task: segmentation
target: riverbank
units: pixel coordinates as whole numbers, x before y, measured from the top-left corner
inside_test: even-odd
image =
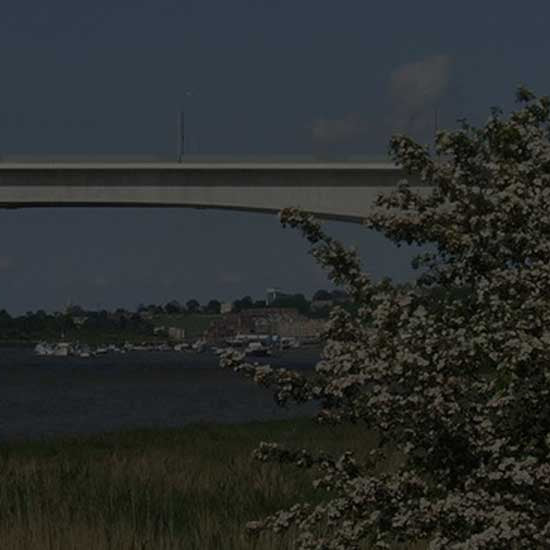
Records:
[[[376,443],[376,434],[359,426],[333,427],[316,425],[310,417],[289,420],[222,425],[211,423],[192,424],[180,429],[123,431],[88,437],[50,439],[42,442],[0,443],[0,536],[3,546],[12,550],[51,550],[55,548],[78,548],[82,550],[128,550],[138,548],[201,550],[289,550],[294,547],[295,531],[281,538],[263,535],[256,544],[244,538],[243,528],[247,521],[257,520],[299,502],[322,503],[327,495],[312,488],[317,471],[302,470],[292,466],[257,462],[250,456],[261,440],[283,443],[291,448],[323,449],[336,455],[348,449],[355,451],[360,461]],[[395,454],[385,466],[385,470],[395,469],[400,459]],[[420,550],[427,547],[417,545],[411,549]]]

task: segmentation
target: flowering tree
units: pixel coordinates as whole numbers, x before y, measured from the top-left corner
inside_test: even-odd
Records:
[[[405,171],[434,187],[429,195],[418,195],[405,179],[388,195],[381,195],[364,223],[397,243],[437,244],[437,252],[418,255],[413,265],[427,268],[412,288],[395,287],[387,280],[376,283],[361,269],[357,254],[326,235],[313,217],[293,208],[281,211],[282,226],[298,227],[312,245],[311,252],[336,284],[344,287],[358,306],[356,315],[334,307],[324,334],[326,343],[314,377],[307,379],[290,370],[245,364],[243,355],[231,350],[223,356],[221,365],[239,371],[268,387],[275,386],[277,403],[321,401],[317,422],[359,422],[380,434],[380,444],[362,465],[348,451],[338,458],[263,442],[253,455],[260,460],[276,460],[321,469],[322,475],[313,485],[339,495],[316,507],[303,503],[247,526],[252,533],[268,528],[276,532],[298,525],[298,549],[359,549],[359,542],[372,537],[375,547],[388,548],[393,542],[429,541],[429,549],[473,549],[550,548],[550,244],[550,97],[538,97],[522,86],[515,97],[521,107],[506,120],[496,107],[484,128],[476,129],[462,119],[460,130],[437,132],[434,159],[425,148],[402,136],[394,136],[389,144],[392,155]],[[392,445],[403,452],[405,460],[398,472],[375,475],[374,468]],[[427,299],[425,290],[431,286],[469,288],[466,294],[442,293],[437,304]],[[330,527],[330,536],[315,536],[312,529],[321,521]]]

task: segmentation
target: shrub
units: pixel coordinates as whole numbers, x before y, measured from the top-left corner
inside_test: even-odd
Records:
[[[388,195],[381,195],[364,223],[397,243],[437,244],[437,252],[418,255],[413,265],[427,268],[412,288],[396,288],[387,280],[375,284],[361,268],[357,254],[326,235],[313,217],[293,208],[281,211],[282,224],[299,228],[312,245],[311,252],[335,284],[344,287],[358,307],[353,314],[337,307],[332,310],[325,332],[326,343],[314,378],[306,379],[293,371],[248,365],[241,354],[229,351],[220,363],[269,387],[274,385],[276,402],[320,400],[323,406],[315,421],[332,423],[359,422],[379,432],[380,440],[369,461],[359,465],[348,451],[338,458],[305,450],[293,450],[262,441],[254,456],[260,460],[279,460],[322,471],[314,486],[327,492],[327,503],[314,508],[304,503],[247,525],[251,534],[267,529],[278,532],[298,524],[301,549],[354,549],[368,537],[377,548],[388,548],[392,543],[426,541],[431,549],[550,548],[550,370],[549,366],[550,320],[550,163],[549,128],[550,100],[519,87],[516,99],[522,106],[506,120],[496,107],[484,128],[474,128],[462,119],[459,130],[437,132],[434,159],[428,150],[404,136],[394,136],[389,144],[392,155],[405,171],[432,186],[431,193],[420,195],[404,180]],[[375,468],[392,446],[404,452],[403,465],[394,473],[376,474]],[[437,303],[427,299],[425,289],[435,286],[469,289],[466,293],[442,292]],[[333,528],[329,537],[316,536],[314,526],[323,521]]]

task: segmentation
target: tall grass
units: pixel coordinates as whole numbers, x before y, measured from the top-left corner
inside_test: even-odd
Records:
[[[304,500],[317,504],[328,498],[326,493],[314,490],[311,484],[316,471],[300,470],[291,465],[266,464],[251,460],[251,452],[261,440],[283,442],[294,448],[307,448],[338,453],[348,449],[356,451],[359,458],[364,457],[376,442],[376,434],[366,432],[362,426],[333,427],[317,425],[309,418],[279,421],[260,422],[238,425],[196,424],[177,430],[150,430],[128,431],[83,438],[68,438],[37,442],[13,442],[0,444],[0,548],[8,550],[108,550],[152,549],[217,550],[289,550],[294,547],[297,532],[290,532],[282,538],[265,534],[255,541],[246,538],[242,531],[247,521],[260,518]],[[384,468],[394,469],[401,460],[396,454]]]

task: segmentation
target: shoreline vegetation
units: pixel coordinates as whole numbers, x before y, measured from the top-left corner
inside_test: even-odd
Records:
[[[122,431],[90,436],[60,437],[35,441],[0,441],[0,537],[3,547],[13,550],[50,550],[64,548],[103,550],[157,549],[214,550],[288,550],[293,549],[297,531],[291,531],[280,538],[268,533],[263,534],[255,541],[246,539],[243,530],[246,523],[306,501],[314,505],[326,501],[330,495],[312,488],[312,481],[320,476],[317,470],[298,469],[292,465],[264,463],[252,459],[251,454],[261,441],[281,442],[291,449],[306,448],[314,452],[323,450],[338,456],[347,449],[354,451],[360,462],[377,442],[377,433],[366,431],[362,425],[324,426],[316,424],[311,416],[294,419],[250,422],[243,424],[198,423],[175,429]],[[403,458],[394,453],[379,470],[395,471]],[[424,550],[426,545],[419,544],[410,546],[394,545],[396,549]]]
[[[337,457],[347,450],[353,450],[359,465],[376,445],[379,436],[361,425],[320,426],[310,417],[285,420],[260,421],[243,424],[190,424],[178,429],[127,430],[97,435],[85,435],[29,441],[11,439],[0,442],[0,537],[4,546],[13,550],[50,550],[64,548],[103,550],[157,549],[214,550],[292,550],[298,534],[296,527],[281,537],[264,532],[257,540],[245,538],[244,528],[247,522],[257,520],[298,503],[320,504],[337,495],[313,489],[312,481],[322,476],[317,469],[305,470],[290,464],[261,463],[252,459],[251,454],[261,441],[281,442],[291,449],[305,448],[313,452],[326,451]],[[122,337],[120,332],[96,331],[82,339],[94,343],[115,343]],[[400,465],[403,458],[395,449],[376,472],[394,472]],[[427,543],[393,544],[392,550],[426,550]],[[36,343],[12,338],[9,346],[33,347]],[[300,356],[305,350],[288,350],[279,360],[288,354]],[[372,541],[365,541],[361,550],[373,548]],[[135,333],[135,340],[142,339],[144,335]],[[5,340],[0,347],[8,347]],[[80,337],[87,333],[79,330]]]
[[[163,306],[158,305],[140,306],[136,312],[119,309],[112,311],[87,311],[78,306],[68,306],[64,312],[47,313],[40,310],[13,317],[5,310],[0,310],[0,348],[11,347],[31,347],[42,341],[56,342],[61,341],[76,342],[90,346],[121,345],[125,343],[138,344],[146,341],[160,345],[167,342],[167,336],[161,329],[173,328],[185,330],[185,340],[195,340],[203,337],[212,322],[224,317],[219,309],[220,303],[214,300],[218,307],[204,307],[200,311],[200,304],[194,300],[189,300],[188,307],[194,302],[193,308],[184,309],[176,300]],[[295,310],[305,319],[328,320],[330,311],[336,305],[355,315],[357,308],[342,291],[336,290],[329,292],[321,289],[316,292],[310,302],[301,294],[275,299],[269,307]],[[439,307],[441,299],[448,295],[463,299],[470,295],[472,289],[460,287],[436,287],[420,291],[427,296],[434,307]],[[267,310],[265,301],[254,301],[248,296],[232,303],[234,313],[258,309]],[[413,287],[409,282],[396,286],[404,289]]]

